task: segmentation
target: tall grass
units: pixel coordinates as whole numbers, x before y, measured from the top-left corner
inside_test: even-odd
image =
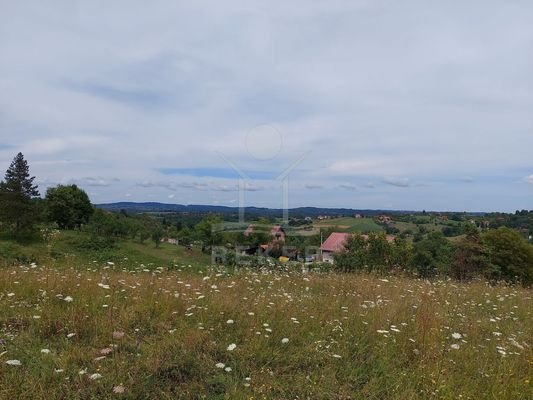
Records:
[[[1,399],[110,398],[170,399],[177,398],[237,399],[523,399],[532,398],[532,290],[511,286],[491,287],[481,281],[463,285],[452,281],[430,282],[397,277],[385,279],[364,275],[313,274],[241,271],[230,274],[220,269],[209,268],[199,272],[183,266],[173,270],[122,269],[114,265],[92,266],[81,268],[13,267],[0,270],[0,393]],[[21,366],[6,365],[6,360],[20,360]]]

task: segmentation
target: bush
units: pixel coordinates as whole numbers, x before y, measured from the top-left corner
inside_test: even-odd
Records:
[[[100,251],[112,249],[116,247],[116,242],[112,237],[106,236],[90,235],[79,240],[77,243],[77,247],[82,250]]]
[[[5,243],[0,243],[0,258],[4,265],[23,264],[28,264],[32,262],[36,262],[37,258],[32,254],[27,254],[23,246],[13,243],[7,242]]]

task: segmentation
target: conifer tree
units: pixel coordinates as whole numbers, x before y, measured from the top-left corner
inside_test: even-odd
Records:
[[[6,228],[16,233],[32,229],[36,221],[37,217],[36,206],[33,199],[39,196],[38,187],[34,183],[35,177],[31,177],[29,171],[29,166],[22,153],[18,153],[12,162],[5,175],[4,181],[0,182],[0,220],[3,228]]]

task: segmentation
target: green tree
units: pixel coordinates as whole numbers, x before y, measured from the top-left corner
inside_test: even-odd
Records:
[[[486,248],[482,242],[478,229],[474,225],[469,223],[464,226],[465,236],[456,242],[453,246],[450,268],[451,275],[456,279],[461,280],[469,280],[476,276],[484,273],[488,267],[488,260]]]
[[[202,242],[202,251],[205,251],[211,248],[211,246],[220,244],[222,240],[222,236],[221,233],[216,231],[216,225],[222,223],[222,221],[219,216],[213,215],[208,215],[201,220],[195,227],[195,229],[197,236]]]
[[[335,255],[335,268],[341,271],[345,272],[361,270],[367,268],[368,262],[367,240],[361,234],[354,234],[347,239],[343,251]]]
[[[94,236],[101,236],[111,238],[117,236],[117,232],[120,230],[118,220],[111,212],[105,211],[101,209],[96,209],[90,218],[89,222],[85,228],[84,228]]]
[[[413,249],[411,243],[404,239],[400,237],[396,237],[392,245],[391,266],[393,268],[402,269],[406,269],[408,266],[413,254]]]
[[[154,242],[156,248],[159,248],[161,241],[164,235],[164,231],[163,230],[160,226],[156,226],[153,230],[151,234],[152,241]]]
[[[410,263],[412,268],[422,277],[428,277],[436,275],[437,273],[448,274],[449,272],[450,259],[452,248],[450,243],[441,232],[432,232],[425,238],[414,244],[413,256]]]
[[[368,243],[366,247],[367,255],[367,268],[370,272],[376,270],[383,273],[390,269],[393,250],[391,244],[387,240],[385,233],[370,233],[367,240]]]
[[[492,279],[502,279],[510,281],[516,281],[518,280],[527,285],[533,284],[533,245],[529,244],[518,232],[512,229],[504,227],[497,228],[499,229],[488,231],[483,237],[483,242],[486,244],[490,263],[490,268],[488,271],[488,277]]]
[[[12,162],[5,175],[4,181],[0,182],[0,222],[17,235],[23,232],[32,230],[38,219],[38,215],[36,205],[34,198],[39,197],[38,186],[33,184],[35,177],[31,177],[29,171],[29,166],[22,153],[18,153]]]
[[[47,190],[45,201],[46,213],[47,217],[50,221],[55,222],[63,229],[73,229],[87,223],[94,210],[88,197],[86,192],[74,185],[58,185],[58,186]]]
[[[144,244],[144,241],[148,239],[150,237],[150,233],[146,228],[142,227],[139,231],[139,242],[142,244]]]

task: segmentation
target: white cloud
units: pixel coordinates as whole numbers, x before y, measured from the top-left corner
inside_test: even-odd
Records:
[[[357,190],[357,186],[353,185],[354,184],[344,183],[346,184],[341,184],[340,183],[339,188],[347,190],[353,191]]]
[[[408,178],[402,177],[385,177],[387,178],[383,178],[382,182],[389,185],[400,187],[406,187],[410,186],[410,182]]]
[[[195,177],[167,177],[157,172],[157,168],[228,167],[215,153],[220,151],[241,168],[277,174],[308,150],[312,152],[291,175],[291,203],[353,206],[353,192],[327,190],[344,184],[377,189],[358,192],[358,204],[373,208],[392,202],[402,208],[435,208],[447,196],[449,208],[525,208],[531,194],[511,186],[531,167],[530,154],[533,140],[530,112],[533,105],[530,44],[533,39],[532,3],[508,4],[477,1],[465,8],[454,2],[431,3],[413,0],[406,7],[382,0],[311,2],[300,0],[268,3],[232,0],[223,3],[205,0],[193,4],[163,1],[147,9],[142,2],[116,3],[5,3],[0,18],[0,45],[0,163],[7,168],[14,152],[24,151],[37,178],[54,182],[71,182],[87,176],[100,178],[89,182],[98,199],[121,200],[126,192],[135,200],[167,198],[169,189],[181,202],[207,202],[209,190],[223,203],[236,188],[237,181],[224,178],[194,181]],[[273,160],[257,160],[246,149],[246,134],[261,124],[273,124],[283,137],[280,153]],[[278,206],[277,183],[265,180],[247,187],[247,201],[268,206]],[[268,153],[270,143],[252,142],[256,154]],[[476,185],[460,185],[464,176],[476,176]],[[491,179],[503,175],[507,181],[495,189]],[[390,186],[410,186],[410,190],[390,193]],[[415,184],[422,181],[431,183],[431,192]],[[504,193],[518,189],[512,200]],[[110,182],[110,176],[120,177],[120,182]],[[481,198],[483,204],[468,199]]]
[[[323,185],[313,184],[306,184],[303,186],[307,189],[312,190],[323,189],[324,187]]]

